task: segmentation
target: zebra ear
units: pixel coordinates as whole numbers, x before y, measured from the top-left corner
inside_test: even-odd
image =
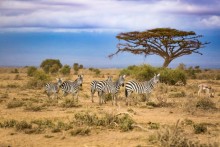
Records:
[[[160,72],[157,76],[158,78],[160,76]]]
[[[127,77],[125,76],[127,75],[123,75],[123,78]]]

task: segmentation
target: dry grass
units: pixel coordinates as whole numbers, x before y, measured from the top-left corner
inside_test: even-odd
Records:
[[[0,68],[0,81],[1,79],[0,89],[0,146],[49,146],[79,146],[168,146],[177,143],[183,144],[206,145],[219,146],[220,134],[220,81],[211,79],[207,80],[189,80],[186,86],[170,86],[160,83],[146,99],[142,96],[134,96],[138,98],[133,100],[132,106],[128,107],[125,104],[124,88],[121,89],[118,101],[119,106],[115,107],[108,100],[106,105],[98,106],[98,97],[96,92],[93,104],[90,99],[90,82],[93,80],[102,80],[106,79],[108,75],[112,75],[114,81],[118,77],[120,70],[116,69],[101,69],[99,76],[87,69],[79,70],[79,74],[84,73],[84,81],[82,90],[79,94],[79,103],[73,102],[71,94],[62,99],[60,91],[58,100],[49,99],[43,91],[43,89],[29,89],[26,87],[31,78],[27,76],[27,69],[23,68],[18,68],[18,73],[11,73],[15,68]],[[204,95],[200,97],[197,96],[198,84],[204,82],[211,84],[214,88],[216,93],[214,98],[208,98]],[[62,78],[65,80],[69,79],[73,80],[78,76],[73,74],[73,70],[71,74]],[[127,77],[126,82],[132,78]],[[62,77],[60,74],[55,76]],[[181,123],[177,124],[178,119]],[[55,78],[51,80],[55,81]]]

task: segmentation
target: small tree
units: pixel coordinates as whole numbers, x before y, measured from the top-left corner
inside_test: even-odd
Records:
[[[43,61],[40,66],[44,71],[46,73],[57,73],[62,66],[62,63],[61,65],[60,60],[56,59],[47,59]]]
[[[141,32],[136,31],[134,32],[129,32],[121,33],[116,36],[121,42],[117,45],[118,49],[114,54],[109,55],[109,57],[112,57],[120,52],[129,52],[134,54],[137,55],[137,54],[147,56],[147,55],[151,55],[153,54],[161,56],[164,60],[163,67],[167,67],[170,63],[172,61],[177,58],[185,55],[189,55],[193,53],[202,54],[202,53],[198,50],[204,47],[209,42],[204,42],[204,43],[199,40],[202,36],[203,35],[197,35],[195,32],[191,31],[182,31],[174,29],[168,28],[155,28],[157,29],[153,29]]]
[[[28,67],[27,71],[27,75],[31,77],[32,77],[37,70],[37,68],[33,66],[29,66],[31,67]]]
[[[61,68],[60,73],[64,75],[69,75],[71,70],[71,69],[69,65],[65,65]]]
[[[186,65],[182,63],[180,63],[177,68],[178,69],[182,70],[186,70]]]
[[[78,74],[79,66],[79,64],[77,63],[75,63],[73,64],[74,74]]]
[[[79,66],[79,69],[83,69],[83,65],[81,63]]]

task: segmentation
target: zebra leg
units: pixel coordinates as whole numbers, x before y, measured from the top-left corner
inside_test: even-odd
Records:
[[[98,91],[99,101],[99,105],[101,105],[101,99],[102,95],[101,91]]]
[[[79,92],[77,92],[76,95],[76,101],[78,104],[78,98]]]
[[[93,104],[94,102],[93,98],[95,91],[95,90],[91,90],[91,100]]]
[[[127,91],[126,100],[126,104],[127,106],[131,105],[131,100],[130,95],[131,93]]]
[[[116,98],[114,98],[115,102],[115,106],[118,106],[117,101],[118,96],[117,95],[113,96]]]

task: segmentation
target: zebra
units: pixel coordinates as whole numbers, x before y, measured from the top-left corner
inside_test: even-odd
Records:
[[[63,92],[63,96],[65,96],[70,93],[71,93],[73,97],[73,101],[74,101],[74,97],[76,94],[76,102],[78,102],[78,96],[79,90],[82,85],[83,81],[83,75],[78,75],[78,78],[74,81],[64,81],[61,86],[60,86]]]
[[[94,94],[97,90],[97,84],[100,82],[105,82],[105,81],[110,82],[112,81],[112,76],[108,76],[108,78],[104,81],[99,81],[96,80],[92,81],[90,85],[91,85],[91,98],[92,104],[94,102],[93,98]]]
[[[151,93],[151,92],[156,84],[157,83],[159,82],[159,78],[160,74],[156,75],[155,73],[155,76],[151,79],[148,81],[142,82],[130,81],[125,84],[125,91],[126,101],[126,105],[129,105],[129,97],[131,93],[136,92],[138,94],[144,94]]]
[[[60,78],[56,78],[57,82],[58,83],[47,83],[45,86],[45,91],[48,97],[50,97],[51,93],[53,93],[54,94],[54,98],[58,98],[59,87],[60,87],[62,83],[62,79]]]
[[[97,89],[99,97],[99,102],[100,106],[104,101],[105,103],[104,96],[106,94],[111,94],[112,98],[112,105],[117,105],[117,95],[120,88],[120,86],[124,86],[125,77],[126,77],[125,75],[121,76],[123,75],[119,76],[119,79],[115,82],[109,81],[103,82],[99,82],[97,85]]]

